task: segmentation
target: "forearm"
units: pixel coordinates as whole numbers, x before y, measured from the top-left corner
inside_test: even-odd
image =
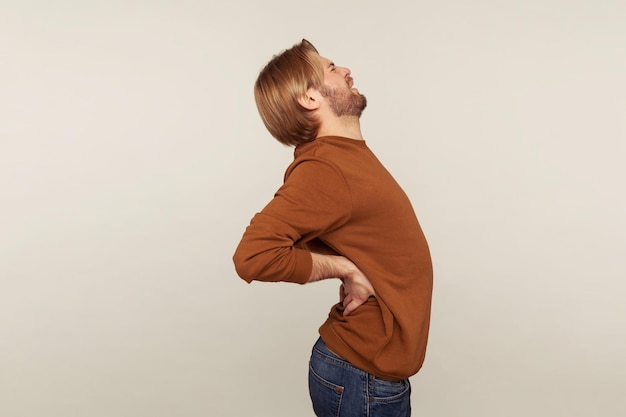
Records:
[[[328,255],[324,255],[312,252],[311,251],[312,265],[312,270],[308,281],[313,282],[331,278],[344,279],[353,274],[356,269],[352,263],[342,256]]]

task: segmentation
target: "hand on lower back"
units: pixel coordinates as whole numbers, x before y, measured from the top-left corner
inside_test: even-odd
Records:
[[[347,316],[367,301],[368,297],[376,295],[373,286],[367,277],[354,265],[354,271],[348,276],[342,279],[343,282],[340,288],[340,302],[344,308],[343,316]]]
[[[350,260],[342,256],[311,253],[312,259],[312,269],[309,281],[310,282],[331,278],[337,278],[341,279],[343,283],[340,288],[340,302],[344,308],[343,316],[347,316],[360,306],[365,303],[370,296],[376,296],[375,292],[371,283],[362,271]]]

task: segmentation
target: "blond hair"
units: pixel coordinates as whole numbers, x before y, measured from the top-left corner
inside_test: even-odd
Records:
[[[305,108],[299,104],[298,99],[303,97],[309,88],[320,89],[323,85],[323,70],[317,58],[318,53],[315,47],[304,38],[301,42],[273,57],[259,74],[254,87],[254,92],[257,108],[262,119],[270,134],[280,142],[289,146],[295,146],[315,139],[321,124],[312,111]]]

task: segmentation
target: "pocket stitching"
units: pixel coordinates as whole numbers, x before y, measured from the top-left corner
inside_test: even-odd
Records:
[[[370,398],[370,402],[389,402],[394,401],[400,398],[405,395],[406,395],[408,391],[409,393],[411,388],[410,383],[402,381],[398,381],[400,382],[404,385],[404,389],[399,393],[388,397],[381,397],[371,396]],[[383,381],[383,383],[385,383],[389,384],[389,382],[394,382],[392,381],[386,381],[379,379],[377,380],[379,381]]]
[[[344,387],[340,385],[332,383],[333,382],[328,381],[320,376],[320,375],[316,373],[311,365],[309,365],[309,369],[313,376],[321,383],[329,388],[330,388],[336,391],[337,393],[342,394],[344,390]]]

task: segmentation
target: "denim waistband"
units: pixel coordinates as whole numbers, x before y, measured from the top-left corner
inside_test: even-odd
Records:
[[[356,367],[335,353],[330,350],[320,336],[313,347],[312,354],[317,356],[326,361],[334,363],[335,365],[339,365],[356,373],[364,375],[368,375],[368,373]]]

